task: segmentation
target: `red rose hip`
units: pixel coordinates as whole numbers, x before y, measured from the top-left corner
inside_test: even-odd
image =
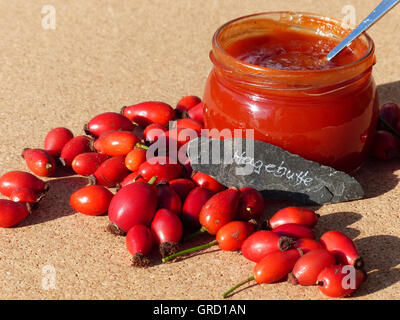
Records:
[[[201,172],[197,172],[192,175],[192,179],[197,185],[208,189],[214,192],[215,193],[217,193],[226,189],[226,187],[217,181],[217,180],[210,176]]]
[[[83,153],[76,156],[72,162],[72,168],[74,171],[76,173],[83,176],[89,176],[95,173],[98,168],[99,168],[101,164],[109,158],[107,155],[94,152],[90,152],[86,153]]]
[[[63,127],[53,129],[46,135],[44,143],[44,150],[54,157],[59,157],[63,148],[67,142],[71,140],[74,136],[72,132],[68,129]]]
[[[158,196],[158,208],[160,209],[164,208],[169,210],[179,216],[181,215],[182,206],[182,202],[180,198],[176,192],[172,189],[170,185],[166,184],[159,184],[158,186],[157,184]]]
[[[180,242],[183,232],[183,227],[181,222],[178,216],[173,212],[167,209],[159,209],[155,214],[154,218],[151,224],[151,230],[157,243],[160,245],[159,249],[162,257],[168,256],[175,253],[177,251],[179,240]]]
[[[149,265],[150,261],[147,256],[150,254],[155,242],[154,237],[151,231],[148,227],[144,225],[139,224],[130,228],[126,236],[126,247],[133,257],[132,262],[133,266],[140,267],[145,267]]]
[[[91,141],[90,137],[86,136],[77,136],[72,139],[66,143],[61,152],[60,159],[63,164],[68,167],[72,166],[72,162],[77,155],[88,152],[91,152]]]
[[[200,213],[199,218],[200,224],[206,229],[209,234],[216,234],[221,227],[235,218],[237,212],[239,200],[240,192],[237,188],[231,187],[228,189],[220,192],[211,197],[204,205]]]
[[[150,226],[157,208],[157,190],[151,184],[140,182],[136,182],[120,189],[116,194],[111,201],[108,212],[109,221],[114,225],[114,232],[119,230],[126,233],[132,226],[139,224]]]
[[[241,247],[241,251],[243,256],[247,259],[254,262],[258,262],[266,256],[271,253],[277,251],[285,251],[291,248],[293,244],[293,240],[291,238],[279,236],[279,235],[270,231],[261,230],[254,233],[247,238],[243,243]]]
[[[122,156],[126,155],[133,150],[135,146],[138,141],[138,137],[134,133],[127,131],[109,131],[100,136],[94,143],[94,148],[100,153],[106,154],[110,156]]]
[[[317,249],[309,252],[300,257],[297,261],[289,277],[290,282],[295,285],[299,284],[303,286],[308,286],[315,285],[319,274],[323,269],[332,265],[336,263],[334,255],[325,249]]]
[[[117,156],[108,159],[102,163],[92,176],[93,180],[93,184],[98,184],[109,188],[114,187],[121,182],[122,182],[125,177],[131,172],[126,168],[125,163],[125,156]]]
[[[96,185],[90,185],[82,188],[76,191],[71,195],[70,200],[70,204],[75,211],[88,215],[95,216],[103,214],[107,212],[108,208],[113,197],[113,194],[109,190],[102,186]]]
[[[4,228],[8,228],[14,226],[26,218],[30,213],[30,207],[28,203],[19,203],[9,200],[4,199],[0,199],[0,227]]]
[[[15,202],[22,203],[28,203],[33,204],[37,203],[40,199],[36,193],[31,189],[27,188],[19,188],[14,190],[13,190],[10,196],[10,200]]]
[[[15,190],[21,188],[28,188],[33,190],[36,194],[40,194],[47,191],[49,188],[48,184],[43,181],[35,176],[27,172],[21,171],[11,171],[6,173],[0,177],[0,191],[4,196],[10,197],[11,193]]]
[[[135,105],[127,106],[122,108],[121,113],[126,117],[143,128],[153,123],[157,123],[165,126],[171,121],[175,118],[175,112],[173,108],[168,104],[162,102],[154,101],[147,101]]]
[[[355,279],[353,279],[353,284],[350,278],[350,272],[345,268],[349,268],[349,266],[341,265],[334,265],[327,267],[320,272],[317,278],[317,284],[321,292],[328,297],[337,298],[345,297],[350,295],[358,289],[360,285],[364,282],[366,278],[366,274],[363,270],[355,269]]]
[[[42,149],[30,149],[28,148],[23,150],[22,156],[25,160],[28,168],[35,174],[39,176],[46,177],[52,176],[56,169],[56,164],[54,158],[48,153]]]
[[[257,219],[263,215],[264,209],[264,199],[260,192],[253,188],[249,187],[245,187],[240,189],[239,210],[238,208],[237,218],[241,220],[247,221],[253,219]]]
[[[282,225],[289,224],[297,224],[302,225],[313,228],[317,224],[319,216],[312,210],[304,208],[294,207],[287,207],[278,211],[270,218],[269,222],[270,228],[274,229]]]
[[[130,131],[134,130],[134,125],[129,119],[122,115],[114,112],[107,112],[98,115],[91,119],[87,125],[85,125],[84,130],[86,134],[98,137],[107,132],[110,131],[120,130],[125,131]]]
[[[274,232],[282,236],[285,236],[290,237],[295,239],[306,238],[314,239],[315,238],[315,234],[313,230],[307,226],[295,224],[285,224],[271,230]]]
[[[362,268],[363,264],[363,261],[353,241],[343,233],[336,231],[328,231],[321,236],[320,241],[323,247],[327,250],[333,253],[340,263],[347,264],[351,265],[357,268]]]

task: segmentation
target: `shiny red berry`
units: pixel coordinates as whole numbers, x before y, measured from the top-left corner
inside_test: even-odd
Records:
[[[134,125],[129,119],[122,115],[114,112],[107,112],[98,115],[91,119],[88,124],[84,128],[86,134],[98,137],[107,132],[110,131],[120,130],[125,131],[131,131],[134,129]]]
[[[168,104],[162,102],[154,101],[149,101],[129,106],[124,107],[121,112],[123,115],[135,123],[142,127],[145,127],[153,123],[157,123],[165,126],[171,121],[175,118],[175,112],[173,108]]]
[[[151,224],[151,230],[157,243],[160,245],[160,252],[163,257],[173,254],[177,251],[177,246],[183,234],[183,227],[181,222],[178,216],[173,212],[167,209],[159,209],[155,214],[154,218]]]
[[[27,167],[35,174],[39,176],[48,177],[53,175],[56,169],[56,164],[54,159],[49,153],[42,149],[30,149],[28,148],[23,150],[22,157],[25,159]]]
[[[86,136],[77,136],[67,142],[64,146],[61,152],[60,159],[64,165],[70,167],[72,164],[72,162],[77,155],[88,152],[91,152],[91,141],[90,137]]]
[[[72,132],[68,129],[66,128],[61,127],[53,129],[46,135],[44,143],[44,148],[48,153],[54,157],[59,157],[63,148],[67,142],[71,140],[74,136]]]
[[[109,190],[102,186],[96,185],[90,185],[82,188],[76,191],[71,195],[70,200],[70,204],[75,211],[88,215],[95,216],[103,214],[107,212],[108,208],[113,197],[113,194]]]
[[[9,200],[4,199],[0,199],[0,227],[5,228],[14,226],[23,220],[28,216],[30,212],[30,208],[29,204],[25,203],[20,203]]]
[[[72,162],[72,168],[74,171],[76,173],[83,176],[89,176],[95,173],[98,168],[99,168],[101,164],[109,158],[107,155],[94,152],[90,152],[86,153],[83,153],[76,156]]]
[[[28,188],[32,190],[37,194],[40,194],[48,190],[49,186],[45,182],[33,175],[27,172],[19,171],[11,171],[6,173],[0,177],[0,191],[4,196],[10,197],[11,193],[15,190],[21,188]]]
[[[132,226],[139,224],[150,226],[152,220],[156,211],[158,202],[157,197],[157,190],[152,185],[141,182],[136,182],[120,189],[113,198],[109,206],[108,215],[110,222],[123,232],[127,232]]]
[[[95,183],[109,188],[114,187],[118,184],[123,181],[123,180],[130,172],[125,165],[125,156],[117,156],[108,159],[101,164],[92,176],[95,178]]]
[[[144,225],[139,224],[130,228],[126,236],[126,247],[133,257],[132,261],[134,266],[139,267],[145,267],[149,265],[150,261],[148,257],[155,243],[154,237],[151,231],[148,227]]]

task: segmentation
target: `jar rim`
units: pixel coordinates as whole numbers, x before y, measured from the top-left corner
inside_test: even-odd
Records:
[[[338,66],[331,67],[327,69],[316,69],[310,70],[306,69],[300,70],[292,70],[264,67],[247,63],[232,56],[222,46],[219,39],[221,35],[227,28],[235,23],[248,19],[263,16],[284,15],[314,18],[340,26],[341,21],[335,18],[309,12],[293,11],[272,11],[268,12],[265,12],[247,15],[230,20],[219,27],[214,34],[212,41],[212,52],[210,53],[210,57],[214,64],[218,62],[226,67],[222,69],[239,69],[243,73],[247,73],[258,78],[274,76],[280,77],[297,77],[306,72],[310,75],[315,76],[319,76],[335,72],[342,72],[349,69],[358,69],[370,59],[371,63],[368,64],[368,68],[364,68],[357,74],[360,74],[374,64],[374,58],[375,44],[371,37],[365,32],[359,37],[364,37],[367,41],[368,46],[366,49],[366,53],[360,58],[347,64]],[[345,29],[341,27],[345,32]]]

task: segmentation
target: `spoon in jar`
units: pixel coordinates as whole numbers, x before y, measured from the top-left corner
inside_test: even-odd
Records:
[[[383,0],[359,25],[344,39],[331,51],[330,51],[326,57],[328,61],[335,57],[337,54],[347,46],[355,39],[359,36],[377,21],[385,14],[397,4],[398,4],[400,0]]]

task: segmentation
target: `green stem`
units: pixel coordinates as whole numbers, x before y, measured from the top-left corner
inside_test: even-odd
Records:
[[[379,117],[379,121],[381,121],[384,126],[393,134],[397,137],[400,138],[400,133],[394,128],[385,120],[381,117]]]
[[[204,227],[201,228],[201,229],[185,237],[185,241],[188,241],[198,236],[207,232],[209,231]]]
[[[141,148],[145,150],[148,150],[150,148],[148,146],[138,143],[136,143],[135,147]]]
[[[153,185],[157,179],[158,177],[157,176],[153,176],[148,182],[149,185]]]
[[[230,289],[224,293],[223,293],[222,297],[225,298],[231,293],[238,288],[243,285],[249,282],[254,280],[255,278],[256,277],[252,276],[247,279],[241,282]]]
[[[185,254],[190,253],[204,249],[208,248],[217,244],[219,243],[217,242],[219,241],[215,240],[214,241],[201,245],[184,250],[181,251],[166,257],[161,260],[164,262],[166,262],[171,260],[177,257]]]

